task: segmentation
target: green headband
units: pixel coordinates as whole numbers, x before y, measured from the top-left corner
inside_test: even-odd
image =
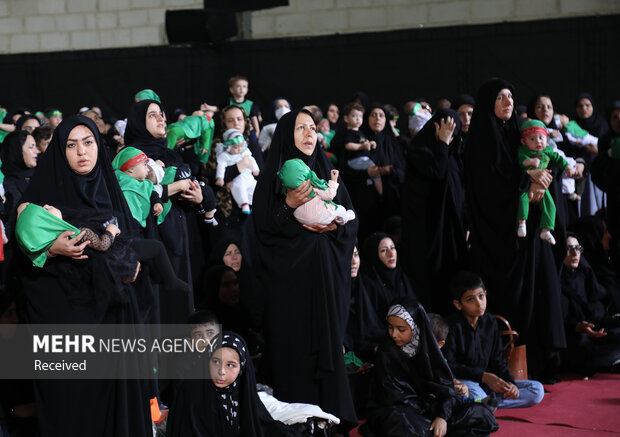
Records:
[[[223,144],[227,147],[244,142],[245,142],[243,135],[239,135],[235,137],[224,142]]]
[[[62,112],[61,112],[58,110],[55,110],[45,113],[45,117],[48,118],[52,117],[53,116],[62,116]]]

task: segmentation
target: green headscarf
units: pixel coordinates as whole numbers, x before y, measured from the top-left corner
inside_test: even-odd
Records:
[[[139,100],[137,101],[146,100],[154,100],[160,103],[161,103],[160,97],[152,90],[150,89],[145,89],[140,91],[136,94],[134,98]]]
[[[327,182],[317,176],[315,172],[310,169],[301,159],[288,159],[282,166],[279,172],[277,173],[282,182],[283,188],[283,193],[286,194],[286,189],[297,189],[305,180],[310,180],[312,186],[325,191],[328,187]],[[307,197],[312,198],[316,195],[313,190]]]
[[[43,267],[47,259],[47,251],[53,244],[60,234],[66,231],[72,231],[76,233],[69,238],[75,238],[81,231],[76,227],[57,217],[42,207],[32,203],[29,203],[19,216],[15,227],[16,240],[22,251],[33,263],[37,267]],[[36,232],[32,231],[36,228]]]

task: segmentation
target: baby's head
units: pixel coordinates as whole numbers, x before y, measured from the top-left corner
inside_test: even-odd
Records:
[[[440,349],[444,346],[449,332],[449,326],[448,324],[441,315],[434,313],[428,313],[429,322],[435,339]]]
[[[296,189],[304,182],[310,178],[311,174],[310,168],[300,159],[290,159],[285,162],[277,173],[281,180],[283,187],[283,192],[286,193],[286,188],[292,189]]]
[[[330,124],[327,118],[322,118],[317,127],[319,132],[323,134],[329,134],[331,129],[330,128]]]
[[[220,389],[226,388],[235,382],[239,375],[243,374],[248,358],[248,350],[244,340],[238,335],[231,332],[227,332],[222,335],[222,340],[220,345],[212,354],[209,365],[210,375],[215,386]]]
[[[538,120],[531,120],[524,122],[521,128],[521,143],[526,146],[529,150],[536,151],[542,151],[547,145],[548,133],[545,124]]]
[[[364,107],[357,103],[350,103],[344,106],[343,113],[343,117],[348,129],[353,130],[358,130],[363,122],[364,111]]]
[[[243,153],[247,146],[247,144],[243,135],[242,132],[237,129],[232,128],[225,131],[223,135],[223,141],[225,151],[232,155],[239,154]]]
[[[114,170],[118,170],[130,176],[139,181],[143,181],[147,178],[149,169],[147,164],[148,158],[142,151],[132,147],[125,147],[117,154],[112,163]]]

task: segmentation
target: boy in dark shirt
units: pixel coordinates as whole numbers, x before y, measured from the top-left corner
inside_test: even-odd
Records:
[[[443,352],[455,376],[468,386],[470,397],[482,398],[494,391],[499,402],[499,408],[523,408],[538,404],[542,400],[544,393],[543,385],[538,382],[530,380],[514,380],[508,369],[495,318],[486,312],[486,291],[481,279],[476,274],[469,272],[459,272],[450,283],[454,306],[460,311],[449,318],[450,329]]]

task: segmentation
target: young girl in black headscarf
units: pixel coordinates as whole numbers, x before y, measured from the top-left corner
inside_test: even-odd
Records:
[[[386,311],[389,337],[380,345],[376,355],[368,412],[368,426],[371,432],[360,430],[366,436],[396,437],[407,436],[486,436],[498,429],[498,425],[492,413],[486,406],[474,403],[459,404],[454,388],[452,373],[439,349],[426,314],[422,306],[414,300],[403,299],[397,301]]]
[[[22,274],[23,288],[26,295],[29,323],[62,324],[132,324],[141,322],[150,309],[152,296],[147,277],[140,275],[134,284],[124,284],[117,280],[105,252],[88,251],[87,242],[80,242],[81,235],[73,239],[68,238],[74,234],[68,231],[61,234],[48,250],[42,267],[27,266]],[[117,181],[95,124],[88,118],[81,116],[71,116],[58,125],[48,149],[38,162],[37,169],[20,201],[41,205],[54,205],[63,211],[64,217],[68,222],[101,225],[115,217],[123,235],[130,239],[134,232],[130,212]],[[152,433],[148,407],[150,398],[156,395],[150,381],[119,379],[86,381],[38,380],[35,388],[41,436],[73,435],[143,437]],[[35,227],[25,232],[38,232]]]
[[[302,110],[289,113],[281,118],[275,131],[266,165],[259,178],[254,197],[254,221],[258,246],[257,258],[261,263],[255,267],[266,291],[265,337],[267,345],[265,368],[271,372],[269,381],[277,398],[284,401],[317,404],[325,411],[333,414],[352,425],[357,422],[346,376],[342,351],[349,300],[350,263],[358,220],[349,221],[346,225],[302,225],[292,216],[295,208],[305,202],[311,190],[309,181],[284,195],[277,172],[285,161],[292,158],[300,158],[322,179],[328,178],[332,167],[322,150],[316,146],[316,127],[309,111]],[[352,207],[346,188],[339,179],[340,187],[333,201],[348,209]]]
[[[231,332],[223,332],[220,344],[215,347],[209,361],[210,379],[182,381],[168,420],[167,435],[171,437],[236,437],[283,436],[294,435],[285,425],[274,420],[266,409],[258,396],[254,369],[245,341],[238,334]]]

